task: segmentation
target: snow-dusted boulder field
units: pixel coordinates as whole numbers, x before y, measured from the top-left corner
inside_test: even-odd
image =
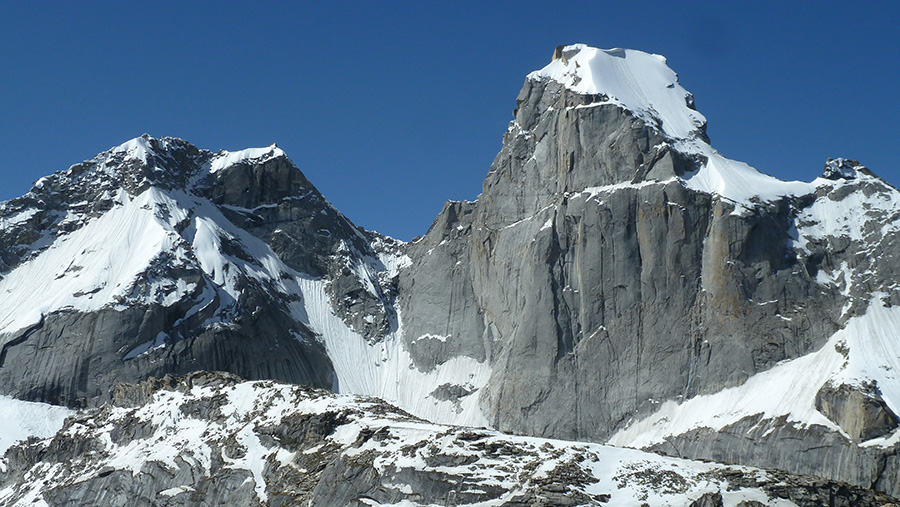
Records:
[[[231,375],[199,372],[177,379],[171,377],[118,386],[109,405],[72,416],[55,436],[13,448],[0,463],[0,501],[5,505],[33,506],[35,501],[58,505],[485,505],[744,505],[875,505],[889,501],[888,497],[856,487],[771,471],[696,462],[603,445],[507,435],[495,431],[435,424],[415,417],[377,399],[358,397],[269,381],[243,382]]]

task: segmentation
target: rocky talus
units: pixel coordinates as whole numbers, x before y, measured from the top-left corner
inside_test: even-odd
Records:
[[[245,382],[230,374],[197,372],[178,378],[167,376],[136,384],[116,386],[109,404],[72,416],[54,438],[29,441],[8,450],[0,463],[0,501],[5,505],[147,505],[385,505],[571,505],[672,504],[704,506],[739,505],[750,506],[773,504],[856,506],[889,505],[889,497],[844,484],[782,473],[699,463],[597,445],[510,436],[487,430],[435,425],[413,417],[379,400],[335,395],[325,391],[267,381]]]

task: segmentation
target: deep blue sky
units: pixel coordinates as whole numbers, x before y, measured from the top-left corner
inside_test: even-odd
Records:
[[[181,137],[202,148],[235,150],[278,143],[328,199],[359,225],[407,240],[425,232],[446,199],[474,199],[499,145],[526,74],[547,64],[556,44],[580,42],[603,48],[627,47],[665,55],[708,120],[712,144],[725,154],[781,178],[810,180],[819,175],[826,157],[855,157],[894,185],[900,185],[900,35],[900,2],[744,2],[712,7],[705,2],[619,2],[303,2],[295,4],[256,2],[101,3],[97,2],[5,2],[0,8],[0,201],[24,194],[37,177],[62,169],[143,133]]]

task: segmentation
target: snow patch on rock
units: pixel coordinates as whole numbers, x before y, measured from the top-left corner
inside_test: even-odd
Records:
[[[896,413],[900,413],[900,339],[900,307],[886,307],[876,293],[865,315],[850,319],[845,327],[833,335],[820,350],[798,358],[782,362],[771,369],[752,376],[742,385],[726,389],[714,394],[696,396],[682,402],[667,401],[653,414],[631,424],[610,437],[608,444],[638,448],[645,448],[665,442],[667,438],[684,434],[692,430],[706,428],[717,431],[748,417],[762,415],[761,422],[786,416],[786,421],[800,427],[819,425],[843,434],[843,430],[816,409],[816,394],[826,383],[860,385],[875,381],[887,405]]]

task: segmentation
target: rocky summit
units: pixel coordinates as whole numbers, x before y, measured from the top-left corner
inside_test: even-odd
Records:
[[[425,235],[407,243],[360,229],[331,205],[278,146],[215,154],[179,139],[142,136],[36,182],[30,193],[0,205],[0,403],[11,417],[0,443],[32,438],[9,448],[0,468],[0,501],[13,505],[162,504],[462,505],[884,505],[900,494],[900,284],[900,192],[854,159],[828,159],[820,178],[807,182],[783,182],[715,151],[706,133],[706,121],[663,57],[626,49],[602,50],[579,44],[557,47],[548,66],[527,75],[501,148],[475,202],[448,202]]]

